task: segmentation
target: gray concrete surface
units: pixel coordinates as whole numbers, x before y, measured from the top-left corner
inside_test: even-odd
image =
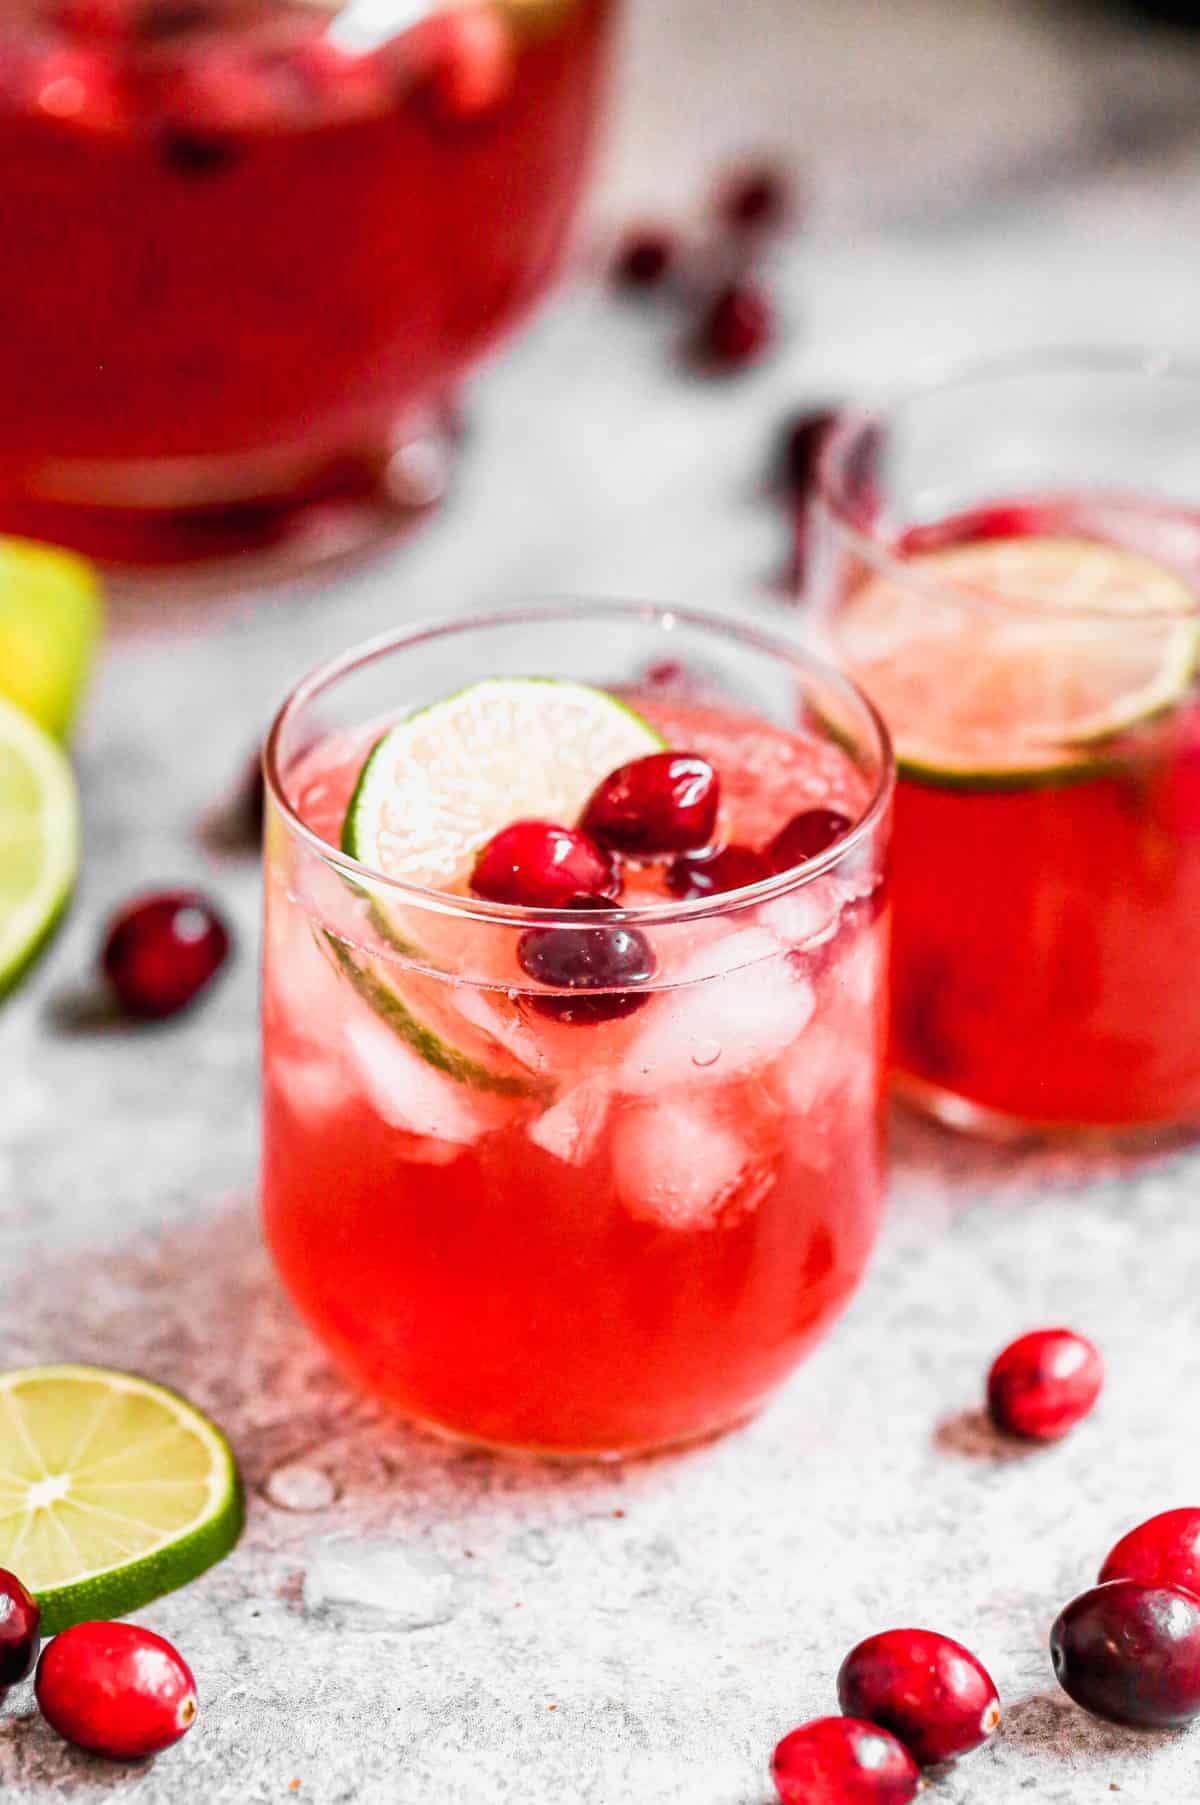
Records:
[[[186,1743],[148,1767],[116,1771],[57,1744],[21,1688],[0,1714],[0,1795],[7,1804],[128,1797],[132,1805],[503,1805],[766,1805],[772,1742],[799,1719],[831,1709],[840,1656],[862,1633],[907,1620],[937,1626],[970,1642],[995,1673],[1007,1710],[1000,1737],[932,1790],[941,1805],[1175,1805],[1200,1793],[1200,1735],[1135,1736],[1087,1720],[1054,1689],[1044,1645],[1057,1606],[1088,1581],[1115,1534],[1148,1513],[1200,1497],[1197,1155],[1169,1149],[1137,1162],[987,1151],[898,1118],[891,1217],[870,1278],[840,1328],[759,1422],[707,1449],[624,1468],[557,1469],[453,1451],[382,1418],[337,1378],[294,1320],[269,1272],[255,1221],[256,869],[206,851],[196,832],[283,691],[314,660],[395,621],[532,592],[636,593],[774,613],[766,583],[785,557],[785,534],[758,481],[770,429],[789,401],[902,375],[931,353],[1082,337],[1196,343],[1194,154],[1186,142],[1003,200],[1003,164],[990,168],[986,202],[916,233],[887,223],[794,246],[776,272],[792,327],[776,359],[744,382],[703,388],[679,376],[669,316],[622,310],[581,281],[478,384],[467,453],[450,506],[405,542],[330,581],[186,602],[161,585],[116,605],[114,637],[79,747],[88,840],[83,882],[74,916],[44,966],[0,1018],[0,1359],[79,1358],[135,1367],[182,1388],[227,1426],[245,1468],[252,1508],[243,1544],[218,1570],[142,1615],[180,1644],[200,1679],[202,1716]],[[196,878],[224,902],[241,931],[237,964],[201,1013],[155,1032],[88,1031],[64,1018],[108,907],[138,885]],[[1015,1331],[1050,1319],[1073,1322],[1103,1343],[1112,1377],[1098,1416],[1061,1449],[1018,1457],[994,1444],[975,1414],[987,1359]]]

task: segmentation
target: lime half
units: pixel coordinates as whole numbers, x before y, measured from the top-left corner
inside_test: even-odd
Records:
[[[40,1601],[43,1634],[52,1634],[77,1622],[121,1616],[190,1581],[229,1552],[238,1539],[244,1519],[242,1488],[230,1447],[215,1426],[175,1393],[136,1376],[82,1364],[22,1368],[0,1374],[0,1566],[16,1573]]]
[[[92,565],[76,555],[52,546],[15,538],[0,538],[0,693],[29,713],[49,732],[62,738],[70,727],[87,678],[101,622],[100,583]]]
[[[912,587],[877,575],[849,598],[837,623],[839,651],[889,722],[903,771],[934,781],[976,785],[1083,775],[1105,761],[1105,743],[1180,700],[1195,679],[1200,648],[1199,598],[1172,570],[1138,553],[1090,540],[1037,536],[971,543],[910,558]]]
[[[11,704],[0,700],[0,996],[11,989],[52,932],[73,889],[79,859],[79,827],[77,795],[72,771],[60,747],[37,724]]]

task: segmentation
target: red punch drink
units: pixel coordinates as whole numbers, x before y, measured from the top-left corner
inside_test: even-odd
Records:
[[[1200,1120],[1200,1017],[1190,975],[1200,959],[1200,519],[1173,467],[1182,414],[1200,424],[1200,382],[1129,368],[1043,365],[1003,369],[901,403],[894,420],[847,425],[832,446],[818,518],[820,595],[837,652],[882,708],[897,744],[893,1057],[906,1090],[948,1120],[989,1129],[1153,1129]]]
[[[0,524],[128,559],[186,553],[267,532],[301,502],[385,483],[392,455],[486,347],[537,299],[556,268],[588,167],[616,0],[480,0],[473,4],[302,0],[22,0],[0,25],[0,385]]]
[[[640,610],[592,608],[443,628],[353,658],[304,685],[278,720],[271,747],[264,1022],[266,1228],[280,1272],[304,1316],[348,1371],[417,1420],[480,1442],[566,1452],[627,1453],[705,1436],[751,1414],[841,1311],[861,1275],[876,1232],[881,1192],[880,1106],[887,918],[882,884],[890,785],[885,744],[861,698],[822,669],[719,625]],[[698,683],[636,683],[665,653],[697,659]],[[483,677],[520,661],[540,679]]]

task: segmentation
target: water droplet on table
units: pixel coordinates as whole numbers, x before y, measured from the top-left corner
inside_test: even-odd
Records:
[[[296,1461],[279,1465],[268,1476],[263,1489],[267,1500],[278,1508],[293,1513],[315,1513],[327,1509],[337,1501],[339,1490],[330,1475],[320,1468]]]

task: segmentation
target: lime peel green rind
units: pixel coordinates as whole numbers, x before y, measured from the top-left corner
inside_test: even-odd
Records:
[[[73,890],[79,864],[79,809],[74,777],[63,751],[46,732],[14,705],[0,698],[0,998],[10,991],[48,942],[63,915]]]

